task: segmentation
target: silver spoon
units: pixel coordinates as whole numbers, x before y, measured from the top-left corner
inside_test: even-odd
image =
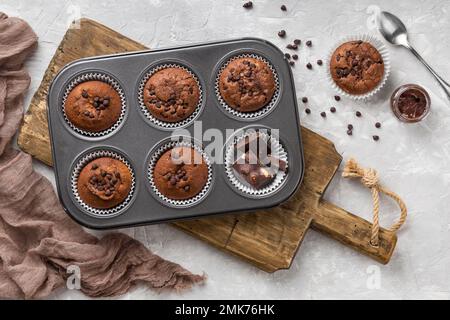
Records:
[[[439,83],[445,92],[448,98],[450,99],[450,91],[449,93],[450,84],[437,74],[432,68],[420,55],[411,45],[408,40],[408,36],[406,27],[399,18],[388,12],[384,11],[379,14],[378,20],[378,28],[380,32],[387,41],[395,45],[400,45],[408,49],[416,56],[419,61],[423,63],[436,79]]]

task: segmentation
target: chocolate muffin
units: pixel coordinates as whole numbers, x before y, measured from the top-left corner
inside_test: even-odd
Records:
[[[331,75],[336,84],[343,90],[348,93],[358,95],[367,93],[376,88],[383,78],[384,72],[384,63],[381,55],[378,50],[369,43],[360,40],[347,42],[339,46],[334,52],[331,58],[330,65],[330,69]]]
[[[187,71],[182,68],[170,67],[161,70],[152,75],[145,84],[143,96],[145,105],[152,115],[159,120],[171,123],[181,121],[187,118],[194,112],[198,105],[200,97],[200,91],[196,79]]]
[[[81,83],[71,90],[67,98],[64,106],[66,115],[68,119],[75,127],[90,132],[99,132],[110,128],[117,122],[121,115],[122,103],[120,96],[116,90],[109,84],[101,81],[93,80]]]
[[[153,174],[154,178],[154,183],[159,192],[170,199],[177,200],[184,200],[192,198],[199,194],[207,183],[208,175],[208,167],[202,155],[192,147],[175,147],[167,151],[160,157],[155,166]]]
[[[91,207],[98,209],[107,209],[115,207],[124,201],[130,193],[132,184],[132,177],[129,168],[122,161],[108,157],[102,157],[91,161],[80,172],[77,183],[78,193],[82,201]]]
[[[254,112],[264,107],[271,101],[276,89],[275,79],[272,71],[264,61],[254,58],[249,58],[245,57],[232,60],[221,73],[219,81],[219,88],[221,96],[228,106],[240,112]]]

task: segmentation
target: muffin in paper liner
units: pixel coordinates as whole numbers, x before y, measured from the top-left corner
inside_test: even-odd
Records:
[[[332,46],[328,54],[327,67],[327,77],[330,84],[338,94],[355,100],[367,100],[379,92],[385,85],[390,74],[390,67],[391,69],[389,53],[387,48],[377,37],[367,34],[361,34],[359,35],[352,35],[345,37],[341,39]],[[346,42],[353,41],[359,41],[359,40],[370,43],[380,54],[383,60],[384,68],[384,72],[383,77],[377,86],[372,90],[364,94],[351,94],[345,91],[338,86],[333,79],[330,70],[330,66],[332,57],[335,51],[338,47]]]
[[[262,197],[272,195],[280,189],[288,173],[279,170],[274,180],[267,186],[261,189],[257,189],[244,182],[238,177],[233,168],[233,164],[235,163],[235,146],[237,144],[248,136],[257,132],[263,137],[269,141],[272,150],[276,150],[275,153],[278,159],[286,162],[286,168],[288,168],[288,155],[278,138],[274,137],[271,135],[262,131],[249,130],[243,133],[239,136],[234,137],[227,147],[225,154],[225,171],[228,178],[232,185],[243,194],[253,197]]]
[[[276,104],[278,100],[280,93],[280,83],[278,75],[275,69],[271,63],[266,59],[256,54],[252,54],[241,54],[234,56],[226,61],[222,65],[217,73],[215,83],[215,93],[218,100],[222,108],[228,113],[229,113],[235,117],[246,120],[250,120],[259,118],[267,114],[272,111]],[[260,109],[256,111],[252,112],[241,112],[229,106],[224,100],[221,95],[219,86],[220,78],[221,74],[230,62],[241,58],[252,58],[257,59],[262,61],[269,67],[273,74],[275,83],[275,91],[269,103]]]
[[[169,205],[176,208],[180,208],[192,206],[204,200],[208,193],[210,189],[212,181],[213,175],[212,165],[210,160],[208,156],[201,147],[196,144],[192,142],[182,141],[172,141],[162,145],[151,155],[148,167],[148,179],[152,191],[162,203]],[[157,162],[164,153],[175,147],[187,147],[194,148],[203,158],[207,166],[208,170],[208,175],[207,180],[202,190],[198,194],[191,198],[183,200],[176,200],[168,198],[159,191],[154,182],[153,176],[153,172]]]
[[[126,111],[126,101],[124,92],[119,83],[110,76],[106,74],[99,72],[93,72],[91,73],[86,73],[78,76],[72,80],[66,88],[63,96],[62,103],[62,108],[63,116],[65,121],[70,127],[73,130],[79,134],[89,137],[102,137],[109,134],[117,129],[124,119]],[[71,91],[78,85],[85,82],[94,80],[104,82],[110,85],[116,90],[120,97],[121,101],[121,112],[119,117],[115,123],[109,128],[105,130],[97,132],[92,132],[81,129],[74,125],[68,118],[65,111],[65,107],[66,101]]]
[[[124,209],[131,200],[135,192],[135,184],[136,186],[134,170],[131,165],[123,156],[116,152],[107,150],[100,150],[91,152],[84,156],[78,161],[73,170],[71,178],[71,187],[73,195],[78,203],[84,210],[88,214],[96,217],[103,218],[108,218],[116,216],[122,213],[122,209]],[[94,208],[90,206],[83,201],[79,195],[78,190],[78,178],[81,171],[88,163],[92,161],[102,157],[109,157],[120,161],[125,164],[128,168],[130,172],[132,182],[130,191],[128,195],[124,201],[116,206],[112,208],[106,209],[100,209]]]
[[[176,63],[168,63],[166,64],[160,64],[155,67],[150,69],[142,78],[139,84],[138,91],[138,98],[139,106],[142,112],[149,121],[154,125],[159,128],[168,129],[174,129],[183,127],[194,121],[197,117],[200,114],[204,99],[204,95],[202,86],[198,78],[195,73],[188,68],[183,65]],[[152,115],[145,104],[144,99],[144,89],[147,82],[151,76],[157,72],[167,68],[178,68],[182,69],[190,74],[194,79],[198,87],[199,91],[199,100],[197,105],[194,111],[190,116],[183,120],[175,122],[168,122],[158,119]]]

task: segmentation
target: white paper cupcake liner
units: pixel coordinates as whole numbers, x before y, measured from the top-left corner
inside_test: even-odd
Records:
[[[370,98],[379,92],[384,86],[390,74],[390,67],[391,69],[389,53],[387,48],[377,37],[367,34],[361,34],[359,35],[351,35],[341,39],[333,46],[331,48],[328,54],[327,65],[327,77],[330,84],[338,94],[355,100],[366,100]],[[379,84],[372,90],[364,94],[351,94],[345,91],[338,86],[333,79],[330,71],[330,67],[332,56],[336,49],[341,45],[346,42],[353,41],[359,41],[359,40],[369,43],[376,48],[382,57],[384,65],[384,72],[383,77]]]
[[[252,188],[249,184],[242,182],[242,178],[237,177],[233,167],[235,160],[235,146],[246,137],[254,133],[255,131],[250,132],[246,132],[239,136],[235,137],[227,147],[225,158],[225,169],[228,179],[235,188],[245,195],[253,197],[264,197],[273,194],[279,190],[285,180],[287,173],[279,170],[275,178],[271,184],[261,189]],[[284,148],[277,138],[276,138],[259,130],[260,135],[268,139],[272,150],[277,150],[273,153],[281,160],[286,162],[286,168],[288,168],[288,155]]]
[[[141,110],[145,116],[151,123],[157,127],[167,129],[174,129],[183,127],[187,125],[196,119],[200,112],[203,104],[203,89],[198,77],[188,68],[180,64],[174,63],[167,64],[161,64],[149,70],[142,79],[139,84],[138,91],[138,99],[139,105]],[[145,86],[149,78],[157,72],[167,68],[179,68],[184,70],[192,76],[196,82],[199,89],[199,100],[197,105],[194,111],[190,116],[183,120],[175,122],[169,122],[163,121],[157,118],[150,112],[145,104],[144,99],[144,92]]]
[[[124,209],[131,200],[134,194],[135,188],[135,175],[131,165],[123,156],[113,151],[105,150],[91,152],[86,155],[80,160],[76,164],[71,176],[71,187],[73,195],[78,203],[84,210],[84,212],[95,217],[104,218],[108,218],[116,216],[122,213],[122,209]],[[85,203],[80,197],[78,191],[78,178],[81,171],[88,163],[92,161],[102,157],[109,157],[114,159],[119,160],[125,164],[128,168],[130,172],[132,182],[130,191],[127,197],[123,202],[112,208],[106,209],[100,209],[94,208]]]
[[[62,103],[62,110],[64,119],[71,129],[80,134],[84,136],[91,137],[101,137],[106,135],[112,132],[117,129],[123,120],[125,116],[126,108],[126,101],[124,93],[121,87],[116,80],[114,80],[111,76],[98,72],[91,73],[86,73],[82,75],[78,76],[70,82],[65,91],[63,96]],[[97,132],[92,132],[81,129],[74,125],[68,118],[65,111],[65,104],[68,96],[73,89],[78,85],[85,82],[94,80],[101,81],[106,83],[112,86],[116,90],[120,97],[121,101],[121,112],[119,117],[117,121],[109,128],[105,130]]]
[[[241,54],[233,57],[227,60],[221,67],[217,73],[215,83],[215,93],[218,100],[223,109],[235,117],[249,120],[259,118],[269,113],[275,106],[278,100],[280,93],[280,83],[278,75],[275,69],[271,63],[266,59],[256,54]],[[270,102],[262,108],[256,111],[252,112],[241,112],[229,106],[224,100],[221,95],[219,85],[221,75],[224,70],[232,61],[241,58],[252,58],[260,60],[267,64],[273,74],[276,88],[274,93]]]
[[[212,164],[208,156],[201,147],[191,142],[181,141],[173,141],[165,144],[159,147],[152,155],[149,162],[148,169],[148,179],[150,183],[151,188],[155,195],[164,203],[176,208],[182,208],[192,206],[204,200],[210,188],[213,176]],[[189,199],[181,200],[177,200],[171,199],[162,194],[155,185],[153,177],[153,173],[155,166],[157,162],[163,154],[165,152],[175,147],[190,147],[194,149],[201,154],[208,168],[208,175],[206,183],[202,190],[195,196]]]

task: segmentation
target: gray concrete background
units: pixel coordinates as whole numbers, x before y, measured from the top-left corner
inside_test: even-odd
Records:
[[[2,0],[0,10],[27,20],[40,37],[39,48],[27,66],[32,76],[32,84],[26,99],[28,103],[70,21],[80,16],[95,19],[120,32],[153,48],[248,36],[266,38],[283,48],[294,38],[313,41],[313,48],[301,47],[298,52],[300,58],[294,70],[298,98],[308,96],[313,113],[306,117],[303,104],[299,103],[303,125],[329,138],[345,159],[354,155],[363,165],[374,167],[379,171],[383,183],[400,194],[408,205],[409,215],[406,225],[400,232],[396,251],[389,265],[383,266],[314,231],[309,232],[290,270],[267,274],[229,255],[223,253],[167,225],[147,226],[122,231],[135,237],[161,256],[179,263],[194,272],[207,272],[209,279],[205,285],[182,294],[154,292],[141,286],[121,298],[152,299],[172,298],[177,299],[215,298],[220,299],[254,298],[259,299],[337,299],[369,299],[450,298],[450,276],[447,269],[450,263],[450,168],[450,105],[431,76],[406,50],[389,46],[392,65],[392,74],[385,88],[368,103],[354,102],[346,98],[337,104],[333,98],[334,93],[326,81],[326,68],[314,66],[314,72],[304,68],[307,62],[325,58],[332,45],[346,35],[365,33],[378,35],[370,23],[371,14],[380,8],[398,14],[409,28],[411,41],[423,55],[445,78],[450,79],[448,59],[450,44],[448,40],[450,1],[331,1],[255,0],[253,10],[244,10],[241,0],[221,1],[198,0],[190,1],[144,0],[140,1],[36,0]],[[426,120],[417,125],[402,124],[391,113],[388,101],[391,93],[397,86],[411,82],[421,84],[430,91],[433,111]],[[336,176],[325,197],[353,213],[371,219],[371,194],[356,183]],[[382,224],[388,226],[397,216],[397,208],[390,201],[382,201]],[[55,298],[85,298],[80,292],[64,291],[56,294]],[[36,162],[34,166],[54,183],[54,176],[50,169]],[[335,105],[339,111],[323,120],[319,114]],[[346,126],[349,122],[355,126],[353,138],[346,135]],[[276,32],[281,29],[288,31],[286,39],[279,39]],[[353,115],[358,109],[364,114],[360,120]],[[370,138],[377,133],[382,139],[376,143]],[[281,3],[289,7],[286,13],[279,9]],[[376,120],[382,123],[381,130],[374,127]]]

